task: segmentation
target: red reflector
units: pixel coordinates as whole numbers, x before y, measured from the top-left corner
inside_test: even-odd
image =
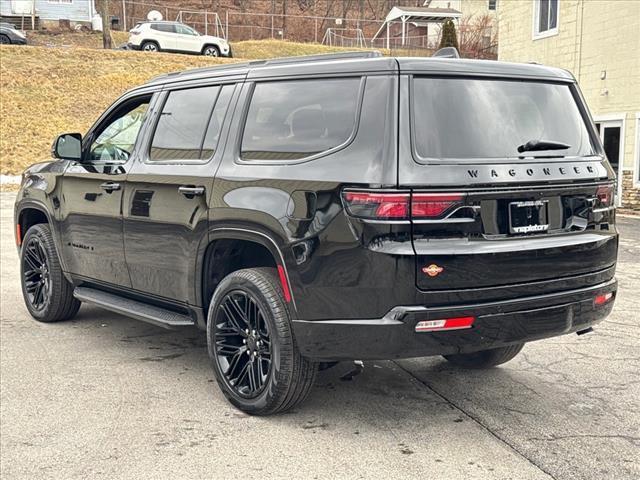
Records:
[[[455,193],[453,194],[425,194],[419,193],[413,195],[412,199],[411,212],[413,218],[430,218],[439,217],[462,201],[464,195]]]
[[[613,294],[612,292],[608,292],[608,293],[597,295],[594,300],[594,304],[597,306],[603,305],[607,303],[613,298]]]
[[[291,296],[286,275],[283,265],[277,265],[277,269],[279,277],[285,300],[289,304],[291,301]]]
[[[609,185],[602,185],[604,186],[599,186],[596,192],[596,196],[599,203],[598,207],[606,207],[611,206],[612,202],[613,194],[613,186]]]
[[[16,240],[17,246],[21,246],[22,243],[21,226],[20,224],[16,224]]]
[[[440,331],[466,329],[471,328],[475,320],[475,317],[470,316],[468,317],[458,317],[443,319],[421,321],[416,324],[415,331],[420,332]]]

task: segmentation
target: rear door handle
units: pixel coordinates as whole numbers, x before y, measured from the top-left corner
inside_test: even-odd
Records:
[[[200,196],[204,194],[205,192],[205,187],[203,186],[180,186],[178,189],[181,194],[187,197]]]
[[[121,187],[119,183],[111,182],[105,182],[100,185],[101,188],[109,193],[113,192],[114,191],[120,190]]]

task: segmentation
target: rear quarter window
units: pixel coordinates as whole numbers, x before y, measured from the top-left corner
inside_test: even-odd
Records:
[[[590,156],[596,153],[583,117],[568,84],[515,80],[459,78],[414,77],[412,87],[412,136],[415,153],[419,160],[464,159],[488,159],[495,158],[516,159],[522,156],[516,148],[531,140],[544,140],[564,143],[570,145],[569,149],[526,152],[525,156]]]
[[[336,148],[346,144],[353,135],[355,130],[362,87],[362,78],[327,79],[262,82],[255,85],[246,116],[241,146],[241,159],[246,160],[271,160],[275,161],[298,160],[313,156]]]

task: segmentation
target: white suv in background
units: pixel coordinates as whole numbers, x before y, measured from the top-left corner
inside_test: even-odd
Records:
[[[225,39],[213,36],[202,35],[192,28],[179,22],[161,21],[150,21],[136,24],[130,32],[128,46],[133,49],[154,52],[161,51],[180,52],[198,54],[210,56],[232,56],[230,46]]]

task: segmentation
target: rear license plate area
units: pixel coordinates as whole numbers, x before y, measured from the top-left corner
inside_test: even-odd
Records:
[[[548,200],[528,200],[526,201],[518,201],[509,203],[509,232],[512,234],[522,234],[546,232],[549,228],[548,215]]]

